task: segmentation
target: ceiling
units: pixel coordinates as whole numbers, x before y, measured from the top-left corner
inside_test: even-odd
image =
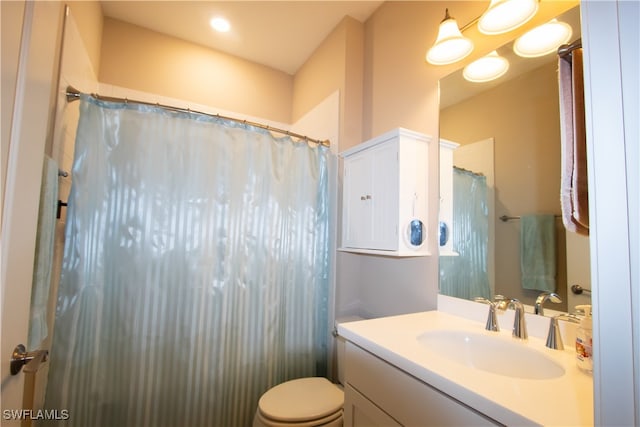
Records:
[[[101,4],[104,16],[113,18],[231,54],[293,75],[343,18],[348,15],[363,23],[383,2],[363,0],[353,1],[315,1],[309,0],[275,1],[268,0],[198,1],[122,1],[102,0]],[[227,33],[215,33],[209,25],[210,19],[216,16],[223,16],[231,22],[232,29]]]

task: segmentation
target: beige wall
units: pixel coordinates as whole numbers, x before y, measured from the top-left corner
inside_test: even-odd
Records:
[[[182,40],[109,18],[104,18],[99,77],[100,82],[184,100],[290,124],[293,78],[288,74]]]
[[[102,42],[103,24],[103,20],[102,9],[98,1],[71,1],[66,3],[73,12],[86,52],[94,70],[97,71],[100,67],[100,55]]]
[[[519,236],[519,221],[502,222],[497,217],[504,214],[511,216],[547,213],[560,214],[560,140],[557,71],[557,61],[552,61],[546,65],[506,82],[492,89],[442,111],[440,117],[441,137],[465,144],[491,137],[495,138],[495,218],[489,218],[494,222],[495,236],[496,282],[494,292],[533,304],[539,291],[523,290],[520,285]],[[566,302],[566,267],[565,234],[560,219],[557,223],[558,275],[558,292]],[[564,307],[552,307],[566,310],[566,303]]]
[[[370,138],[396,127],[404,127],[431,135],[436,135],[438,128],[438,104],[437,81],[446,71],[441,67],[431,67],[424,60],[426,51],[431,40],[435,40],[438,24],[444,15],[445,2],[389,2],[382,5],[366,23],[365,56],[366,60],[365,77],[365,108],[364,137]]]
[[[345,17],[296,73],[294,80],[292,121],[295,121],[337,89],[340,93],[340,108],[342,116],[340,122],[340,144],[339,151],[343,151],[362,142],[362,90],[364,25],[351,17]]]
[[[6,177],[7,170],[13,113],[21,39],[25,2],[0,2],[1,34],[0,40],[1,44],[1,84],[0,88],[1,104],[0,145],[0,222],[2,218]]]

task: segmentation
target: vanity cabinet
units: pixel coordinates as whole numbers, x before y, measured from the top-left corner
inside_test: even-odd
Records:
[[[439,170],[440,185],[439,227],[438,232],[439,256],[458,256],[453,247],[453,181],[454,151],[460,144],[440,138]]]
[[[378,254],[393,256],[422,256],[429,255],[427,241],[428,207],[428,145],[430,140],[428,136],[402,128],[398,128],[356,146],[342,153],[343,163],[343,198],[342,251]]]
[[[344,423],[345,427],[398,426],[495,426],[501,424],[456,400],[366,351],[351,342],[346,342],[345,372],[346,376],[344,414]]]

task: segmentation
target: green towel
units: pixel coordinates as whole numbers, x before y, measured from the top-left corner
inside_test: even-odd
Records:
[[[556,290],[556,251],[555,218],[553,214],[545,215],[529,215],[521,217],[521,251],[521,260],[522,288],[528,289],[552,292]]]
[[[47,306],[52,272],[55,238],[56,216],[58,196],[58,163],[46,155],[44,160],[37,233],[31,300],[28,345],[29,350],[39,348],[43,339],[48,335],[47,320]]]

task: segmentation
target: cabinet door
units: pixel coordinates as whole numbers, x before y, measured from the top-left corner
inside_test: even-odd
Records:
[[[345,402],[350,402],[351,408],[345,407],[345,411],[353,411],[353,406],[359,407],[357,411],[375,420],[367,405],[363,404],[353,392],[358,392],[363,399],[401,425],[426,427],[495,426],[500,424],[471,408],[412,376],[352,343],[347,341],[345,370],[347,385],[345,389]],[[345,412],[345,421],[350,416]]]
[[[372,175],[372,158],[364,152],[357,154],[345,159],[344,170],[344,193],[343,197],[344,221],[343,225],[344,229],[343,235],[344,237],[343,245],[356,248],[370,248],[372,222],[373,218],[371,214],[371,204],[373,188]]]
[[[346,384],[345,391],[344,418],[344,427],[401,427],[399,423],[350,386]]]
[[[385,143],[370,148],[345,159],[344,170],[344,201],[343,246],[355,248],[386,250],[398,250],[397,223],[398,219],[398,167],[397,144],[393,143]]]
[[[371,201],[372,217],[370,235],[373,248],[384,250],[399,250],[398,243],[399,184],[398,149],[398,142],[395,140],[373,148],[371,153],[372,161],[372,171],[373,193]]]

